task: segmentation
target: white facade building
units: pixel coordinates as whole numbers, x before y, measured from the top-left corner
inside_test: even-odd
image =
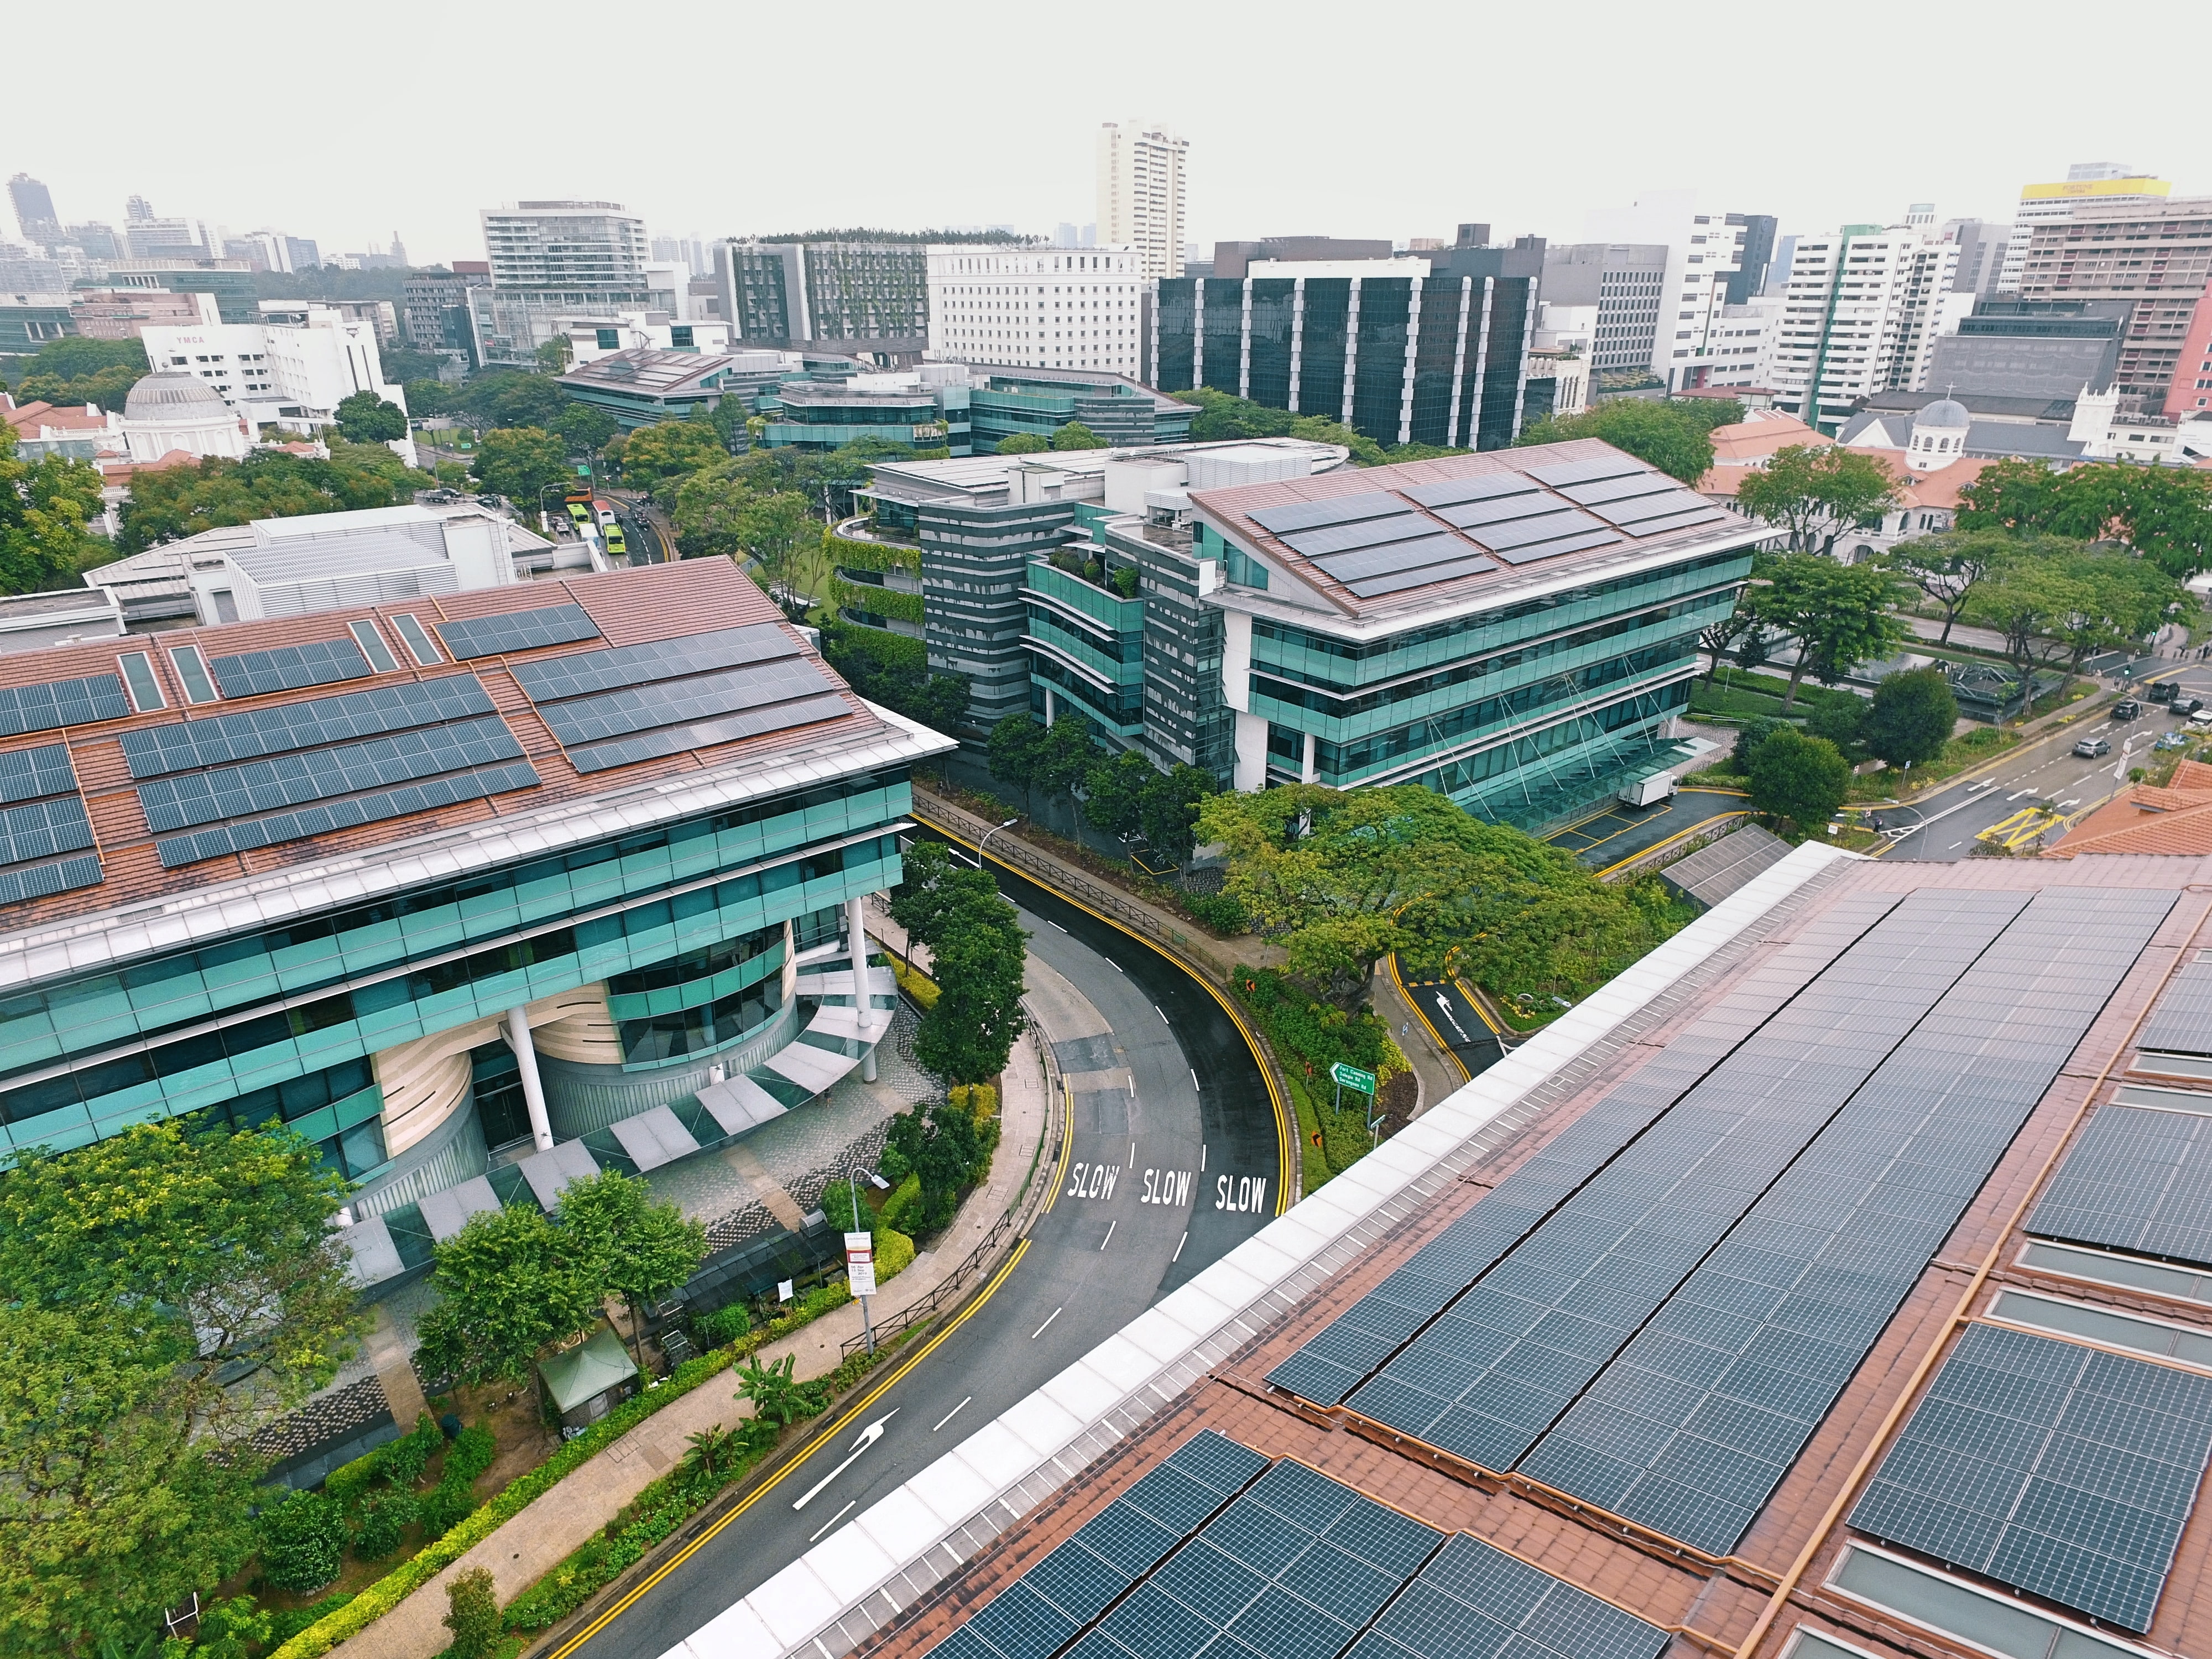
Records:
[[[1040,247],[935,245],[927,251],[929,313],[928,356],[975,364],[1101,370],[1141,379],[1140,307],[1146,276],[1141,251],[1127,246],[1065,251]]]
[[[254,437],[248,421],[205,382],[182,371],[152,374],[141,378],[129,391],[119,427],[131,463],[149,464],[178,451],[199,458],[243,459],[251,450]]]
[[[255,426],[276,425],[306,431],[331,422],[339,401],[366,390],[405,411],[404,392],[383,375],[375,322],[348,319],[332,307],[309,307],[304,325],[242,324],[191,327],[148,326],[142,334],[150,366],[156,373],[190,375],[206,384]]]
[[[1137,253],[1140,275],[1152,277],[1182,276],[1185,270],[1185,173],[1188,141],[1158,123],[1103,123],[1097,140],[1096,239],[1101,248],[1129,248]]]
[[[1774,406],[1832,434],[1848,418],[1857,399],[1885,391],[1923,389],[1934,342],[1971,310],[1974,295],[1954,291],[1960,249],[1925,230],[1896,227],[1877,229],[1861,228],[1798,238],[1768,359],[1766,383],[1775,392]]]
[[[1723,305],[1710,322],[1707,331],[1707,354],[1711,364],[1705,384],[1711,388],[1770,386],[1771,359],[1786,302],[1783,295],[1754,295],[1743,305]]]
[[[645,271],[651,256],[644,221],[627,214],[618,203],[574,201],[524,201],[509,207],[479,211],[493,288],[525,289],[631,290],[646,288]]]
[[[570,345],[572,364],[582,365],[622,351],[642,349],[689,352],[723,353],[730,349],[731,328],[724,322],[688,322],[665,311],[625,311],[610,318],[584,318],[569,320],[563,330]]]
[[[1601,210],[1589,215],[1589,241],[1665,247],[1649,368],[1672,392],[1713,384],[1715,326],[1727,300],[1728,279],[1741,270],[1748,226],[1729,224],[1727,212],[1702,210],[1688,192],[1657,192],[1623,209]]]

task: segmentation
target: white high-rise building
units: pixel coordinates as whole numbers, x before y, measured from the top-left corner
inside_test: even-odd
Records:
[[[930,357],[981,365],[1102,370],[1140,379],[1140,304],[1146,276],[1139,251],[1127,247],[1065,250],[1020,246],[934,245],[927,249]]]
[[[1140,275],[1152,277],[1180,277],[1185,270],[1185,171],[1188,141],[1158,123],[1103,123],[1097,140],[1096,241],[1101,248],[1132,248],[1139,257]]]
[[[1592,241],[1650,249],[1647,258],[1664,249],[1657,285],[1656,319],[1651,337],[1650,369],[1672,392],[1711,384],[1717,361],[1716,328],[1728,301],[1729,279],[1741,270],[1749,226],[1742,215],[1734,225],[1726,212],[1701,211],[1688,192],[1657,192],[1624,209],[1595,211],[1588,216]]]
[[[480,214],[494,288],[533,290],[632,291],[645,289],[645,269],[651,257],[644,221],[626,214],[618,203],[578,201],[524,201],[507,208],[483,210]]]
[[[1971,310],[1975,295],[1954,290],[1960,248],[1927,230],[1899,226],[1877,229],[1858,227],[1826,234],[1798,236],[1768,356],[1767,384],[1775,394],[1773,406],[1832,434],[1848,418],[1857,399],[1884,391],[1923,389],[1935,341]]]
[[[2019,295],[2029,247],[2038,224],[2071,217],[2077,204],[2101,208],[2162,199],[2171,194],[2171,182],[2148,176],[2130,165],[2112,162],[2073,163],[2065,180],[2024,185],[1995,288],[1997,295]]]
[[[404,392],[383,376],[376,321],[347,319],[334,307],[310,305],[302,324],[253,324],[145,327],[140,335],[152,370],[157,374],[192,377],[252,422],[256,429],[270,424],[304,431],[328,423],[343,398],[365,390],[405,411]]]

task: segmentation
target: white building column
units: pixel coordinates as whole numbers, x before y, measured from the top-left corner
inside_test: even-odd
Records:
[[[1053,687],[1048,684],[1045,688],[1045,714],[1044,725],[1048,727],[1057,720],[1057,699]]]
[[[1301,781],[1307,784],[1315,783],[1317,780],[1316,738],[1315,733],[1310,732],[1303,734],[1304,739],[1301,769]]]
[[[535,1146],[538,1152],[551,1150],[554,1141],[534,1048],[530,1033],[526,1008],[519,1006],[509,1010],[507,1018],[510,1043],[518,1062],[520,1081]]]
[[[868,952],[864,923],[865,899],[856,897],[847,902],[848,943],[854,981],[856,1014],[862,1053],[862,1081],[873,1084],[878,1079],[873,1028],[874,1019],[868,984]]]

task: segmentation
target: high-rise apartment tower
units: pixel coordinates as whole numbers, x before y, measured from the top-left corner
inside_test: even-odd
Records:
[[[1140,275],[1151,277],[1176,277],[1184,274],[1185,174],[1188,141],[1157,123],[1103,123],[1098,137],[1097,174],[1097,240],[1099,246],[1133,248],[1139,254]]]

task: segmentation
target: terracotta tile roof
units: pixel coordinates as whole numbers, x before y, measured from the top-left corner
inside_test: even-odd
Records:
[[[96,837],[106,878],[96,885],[0,908],[0,939],[125,904],[391,845],[428,832],[576,800],[637,783],[701,770],[741,754],[799,748],[828,734],[881,732],[884,725],[809,651],[839,691],[848,712],[830,721],[583,775],[577,772],[511,673],[508,665],[754,623],[787,625],[778,609],[729,560],[715,558],[214,627],[193,627],[0,656],[0,689],[118,672],[118,651],[145,651],[154,665],[167,709],[4,740],[6,750],[66,742]],[[414,613],[424,623],[530,611],[571,602],[582,605],[605,637],[467,661],[541,777],[540,786],[165,870],[119,744],[123,733],[187,720],[268,708],[455,673],[453,662],[421,669],[405,658],[395,671],[338,683],[188,706],[170,653],[179,646],[197,645],[208,658],[349,638],[347,624],[358,617]]]
[[[1322,598],[1349,616],[1361,617],[1446,605],[1570,569],[1599,566],[1669,546],[1696,547],[1750,532],[1756,527],[1739,519],[1701,524],[1680,531],[1639,538],[1625,531],[1606,545],[1514,565],[1501,557],[1490,570],[1411,587],[1374,598],[1363,598],[1250,517],[1254,511],[1474,477],[1529,472],[1532,468],[1587,460],[1622,459],[1622,453],[1599,440],[1583,439],[1531,447],[1488,452],[1192,493],[1190,499],[1200,514],[1264,550]],[[1460,533],[1451,525],[1436,517],[1433,528],[1439,534]],[[1472,556],[1484,550],[1470,541],[1465,550]],[[1579,505],[1559,495],[1559,506]]]
[[[1712,429],[1710,434],[1715,450],[1715,467],[1753,465],[1781,449],[1795,446],[1830,447],[1835,440],[1820,433],[1793,416],[1769,414]]]
[[[2120,853],[2194,856],[2212,855],[2212,764],[2184,759],[2167,786],[2137,785],[2077,822],[2044,856],[2062,858]]]

